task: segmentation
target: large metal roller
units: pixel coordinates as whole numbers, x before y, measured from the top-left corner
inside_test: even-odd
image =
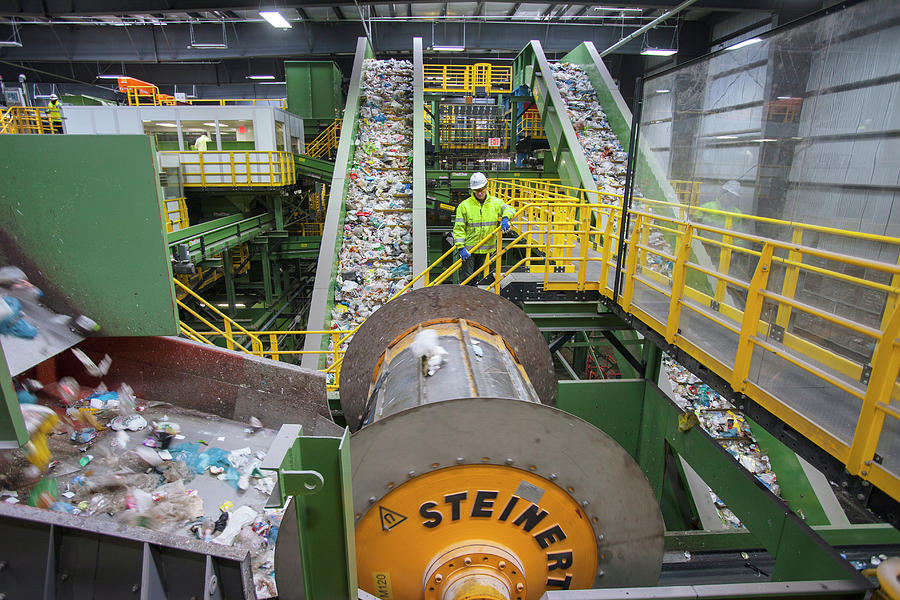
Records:
[[[540,402],[553,400],[556,383],[547,344],[530,319],[512,303],[474,287],[440,286],[410,292],[372,314],[351,342],[342,368],[341,399],[348,421],[360,429],[350,438],[359,587],[380,598],[444,600],[537,600],[546,590],[656,585],[663,552],[663,522],[654,495],[638,465],[610,436],[578,418]],[[430,376],[415,341],[428,328],[447,356],[443,365]],[[279,537],[275,565],[296,559],[297,541]],[[300,586],[278,578],[280,597]],[[280,532],[295,531],[290,509]]]

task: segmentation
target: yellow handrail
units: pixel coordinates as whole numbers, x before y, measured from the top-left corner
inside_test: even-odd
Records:
[[[288,152],[274,151],[241,150],[231,151],[216,151],[169,151],[164,154],[178,155],[182,167],[183,185],[187,187],[277,187],[296,184],[295,162],[292,154]]]
[[[274,106],[281,109],[287,109],[287,102],[286,98],[199,98],[201,99],[191,98],[183,102],[189,105],[216,105],[220,106],[239,105],[252,105],[261,104],[267,106]]]
[[[424,92],[431,92],[462,93],[473,94],[478,91],[483,91],[489,94],[512,93],[512,67],[495,65],[488,63],[478,63],[471,65],[453,65],[427,64],[423,65]]]
[[[35,107],[13,106],[0,113],[0,134],[51,134],[55,132],[53,122],[46,107]]]
[[[520,115],[517,122],[517,128],[516,132],[518,136],[530,137],[534,139],[546,139],[547,137],[539,113],[533,110],[529,110]]]
[[[166,231],[170,233],[179,230],[189,227],[188,212],[185,196],[179,198],[173,198],[164,200],[166,207]],[[172,202],[176,202],[176,206],[173,210],[167,206]]]
[[[900,238],[784,221],[640,198],[633,206],[629,231],[622,232],[620,197],[538,180],[491,180],[489,191],[514,207],[513,231],[505,240],[497,227],[478,246],[497,244],[497,252],[474,278],[490,273],[495,277],[488,289],[497,294],[511,274],[525,270],[542,279],[546,290],[596,290],[731,384],[734,390],[749,397],[842,462],[852,474],[871,482],[896,499],[900,499],[900,478],[891,463],[879,464],[875,457],[885,430],[884,417],[900,418],[891,398],[900,398],[897,380],[900,369],[900,266],[896,261],[886,262],[842,254],[809,245],[813,231],[848,240],[872,242],[900,252]],[[822,417],[796,409],[791,397],[780,397],[760,379],[755,364],[763,354],[801,371],[824,390],[832,390],[856,420],[855,433],[835,433]],[[800,276],[841,283],[861,296],[881,298],[881,313],[866,319],[836,309],[828,310],[796,297]],[[268,337],[269,349],[259,354],[276,357],[307,352],[278,350],[278,337],[322,333],[331,336],[331,349],[314,352],[329,355],[329,389],[337,389],[344,345],[355,332],[252,332],[257,339]],[[835,329],[836,336],[868,340],[872,357],[854,355],[787,327],[793,314]],[[461,265],[458,260],[442,273],[440,265],[454,254],[451,248],[397,293],[401,295],[418,283],[433,285],[448,281]],[[715,335],[736,338],[734,356],[715,355],[695,333],[700,321],[714,327]],[[740,232],[739,223],[766,223],[775,236],[782,227],[785,240]],[[626,254],[621,264],[624,287],[618,295],[613,289],[613,274],[619,266],[618,241],[624,233]],[[732,272],[737,262],[750,265],[744,274]],[[193,331],[193,336],[212,338],[225,328],[210,333]],[[720,259],[702,262],[701,248]],[[513,253],[520,257],[514,264],[504,264]],[[715,223],[704,223],[701,215],[716,217]]]
[[[315,158],[330,156],[332,152],[336,150],[339,144],[342,119],[336,119],[314,139],[306,145],[305,150],[306,155]]]

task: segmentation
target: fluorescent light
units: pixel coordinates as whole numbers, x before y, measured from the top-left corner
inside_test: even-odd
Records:
[[[730,50],[734,50],[738,49],[754,44],[758,43],[762,41],[762,39],[758,37],[753,37],[755,38],[750,38],[742,41],[725,49]]]
[[[223,308],[227,308],[229,305],[226,303],[217,303],[217,307]],[[236,308],[245,308],[245,304],[241,303],[235,303],[234,306]]]
[[[259,85],[286,85],[286,81],[263,81],[259,83],[261,84]]]
[[[772,138],[763,138],[759,139],[749,140],[752,142],[775,142],[779,140]]]
[[[0,47],[22,47],[22,43],[18,41],[12,40],[0,40]]]
[[[433,45],[432,48],[433,51],[458,52],[461,52],[465,50],[465,46],[453,45]]]
[[[255,80],[274,80],[276,76],[272,75],[249,75],[245,77],[246,79]]]
[[[672,91],[668,89],[659,89],[661,90],[656,90],[656,93],[659,94],[669,93]]]
[[[160,122],[158,123],[155,124],[159,126],[172,127],[177,127],[177,125],[175,123]]]
[[[213,122],[204,122],[204,125],[211,127],[215,127],[216,124]]]
[[[200,49],[227,49],[228,47],[226,43],[222,42],[217,42],[213,43],[191,43],[189,48]]]
[[[721,136],[716,136],[716,139],[722,140],[731,139],[738,139],[738,136],[732,135],[719,135]]]
[[[123,75],[97,75],[96,78],[99,79],[117,79],[123,77],[127,77]]]
[[[259,11],[260,16],[261,16],[273,26],[277,28],[284,28],[282,29],[292,28],[292,25],[277,11]]]
[[[677,53],[677,49],[663,49],[651,48],[647,48],[641,51],[641,55],[658,56],[671,56]]]
[[[778,96],[777,99],[780,100],[790,100],[799,99],[801,98],[790,96]]]

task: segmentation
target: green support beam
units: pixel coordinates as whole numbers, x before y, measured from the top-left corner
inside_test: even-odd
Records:
[[[656,385],[646,380],[602,380],[596,381],[561,382],[559,386],[558,406],[594,424],[608,433],[635,457],[660,499],[665,495],[666,457],[670,451],[683,458],[713,489],[744,523],[758,546],[766,549],[776,560],[772,581],[857,580],[860,576],[823,540],[779,499],[770,493],[761,482],[740,467],[731,455],[698,426],[682,432],[679,428],[679,416],[683,413]],[[883,531],[875,530],[878,539],[885,539]]]
[[[6,450],[18,448],[25,444],[29,438],[18,401],[4,353],[0,350],[0,395],[2,395],[2,404],[0,404],[0,450]]]
[[[223,275],[226,291],[226,301],[228,305],[227,310],[229,317],[235,318],[235,308],[236,300],[234,274],[233,264],[230,250],[225,250],[222,257],[223,269]]]
[[[335,165],[329,161],[304,155],[294,155],[295,167],[298,176],[305,176],[324,181],[330,182],[333,176]]]
[[[356,598],[358,589],[355,549],[355,531],[351,485],[349,430],[345,428],[341,437],[325,437],[303,436],[301,425],[283,425],[260,468],[277,473],[277,496],[283,506],[291,496],[296,520],[285,518],[282,528],[295,522],[297,538],[300,544],[298,564],[279,565],[279,569],[295,568],[302,573],[302,579],[306,600],[327,600],[339,598]]]
[[[233,247],[241,245],[254,239],[275,228],[276,221],[273,213],[262,213],[249,217],[241,215],[233,215],[192,226],[167,234],[167,241],[170,248],[186,244],[188,249],[190,261],[197,264]]]
[[[291,260],[298,259],[305,260],[314,259],[318,256],[321,240],[321,236],[297,236],[292,237],[278,245],[276,250],[271,252],[272,258],[276,260]]]

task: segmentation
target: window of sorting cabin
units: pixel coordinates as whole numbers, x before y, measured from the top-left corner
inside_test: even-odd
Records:
[[[204,133],[211,139],[207,144],[207,151],[217,151],[216,136],[216,125],[215,121],[211,120],[204,121],[200,120],[181,120],[181,132],[184,151],[191,151],[195,150],[194,144],[199,136]]]
[[[242,119],[240,120],[219,120],[222,151],[245,150],[255,150],[253,122],[249,119]]]
[[[146,120],[142,122],[144,134],[152,137],[156,140],[157,151],[180,151],[176,120],[173,119],[169,121],[154,121]]]

